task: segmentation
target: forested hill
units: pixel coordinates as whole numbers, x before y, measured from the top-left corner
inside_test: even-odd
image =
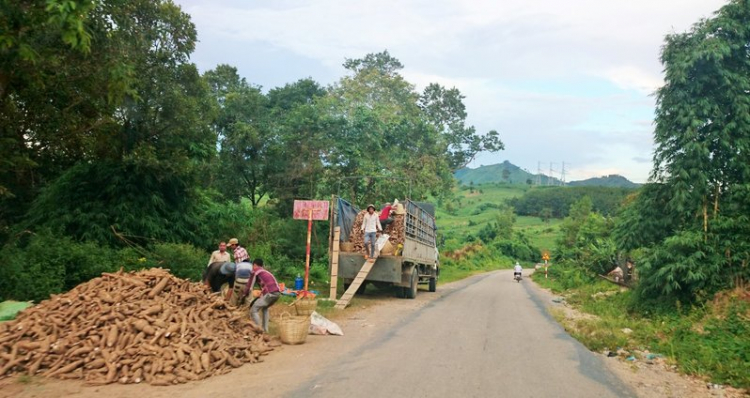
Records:
[[[479,168],[463,168],[456,171],[454,175],[461,185],[465,185],[500,182],[515,184],[523,184],[536,182],[536,175],[528,172],[513,164],[506,160],[503,163],[477,167]],[[548,185],[548,177],[542,174],[541,179],[541,185]],[[559,185],[559,180],[555,178],[552,178],[553,185]]]
[[[567,184],[570,186],[600,186],[609,187],[632,188],[637,188],[641,186],[641,184],[635,183],[620,175],[614,174],[605,176],[592,178],[587,179],[578,181],[572,181]]]
[[[513,164],[506,160],[502,163],[477,167],[479,168],[463,168],[456,171],[454,175],[461,185],[481,184],[486,183],[535,184],[537,181],[537,174],[533,174]],[[565,184],[569,186],[596,186],[626,188],[638,188],[641,184],[634,183],[620,175],[613,174],[605,176],[586,179],[578,181],[572,181]],[[541,176],[541,185],[562,185],[559,179],[552,177],[550,182],[550,177],[543,174]]]

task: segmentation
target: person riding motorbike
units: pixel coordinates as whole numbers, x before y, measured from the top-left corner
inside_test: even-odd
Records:
[[[516,278],[520,279],[522,276],[522,268],[518,261],[517,263],[516,261],[514,268],[514,279]]]

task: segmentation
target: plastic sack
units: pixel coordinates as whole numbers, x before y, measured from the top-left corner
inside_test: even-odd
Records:
[[[380,251],[385,246],[386,242],[388,242],[390,236],[387,234],[381,234],[376,241],[376,251]]]
[[[329,320],[318,313],[314,311],[311,315],[311,321],[309,329],[309,334],[318,335],[334,335],[343,336],[343,332],[341,328],[335,323]]]

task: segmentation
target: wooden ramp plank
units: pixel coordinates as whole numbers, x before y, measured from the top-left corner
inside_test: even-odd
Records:
[[[337,302],[334,308],[341,309],[346,308],[358,289],[362,285],[372,269],[375,263],[375,259],[371,259],[368,261],[366,260],[362,267],[355,278],[352,282],[347,290]]]

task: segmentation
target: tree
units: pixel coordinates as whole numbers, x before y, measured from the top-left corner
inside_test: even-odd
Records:
[[[45,25],[27,27],[28,41],[41,55],[35,59],[13,58],[11,64],[2,64],[3,71],[12,66],[22,71],[11,76],[5,86],[0,135],[31,160],[30,168],[0,173],[2,181],[16,181],[19,172],[35,176],[32,187],[14,184],[35,210],[28,213],[24,225],[38,227],[49,226],[56,231],[64,231],[78,239],[94,238],[100,240],[114,239],[112,229],[149,239],[147,223],[161,223],[168,228],[187,225],[167,216],[162,211],[185,218],[201,200],[197,191],[206,163],[215,154],[216,140],[210,129],[214,108],[206,86],[189,58],[196,40],[196,31],[188,16],[170,1],[100,1],[85,15],[73,12],[83,25],[93,44],[85,52],[59,45],[73,40],[69,36],[62,39],[44,29]],[[79,228],[83,220],[89,220],[97,226]],[[93,230],[106,231],[106,236],[91,234]],[[112,178],[101,178],[104,171],[112,173]],[[37,196],[39,188],[46,186],[42,196]],[[29,205],[20,207],[25,214]],[[148,191],[137,187],[150,186]]]
[[[732,0],[709,19],[699,21],[688,32],[668,35],[661,56],[665,74],[665,85],[657,91],[654,167],[651,177],[653,184],[644,188],[624,210],[615,232],[623,249],[642,248],[640,294],[645,297],[694,301],[723,288],[742,283],[750,278],[747,266],[750,250],[746,243],[747,223],[746,203],[750,177],[750,103],[747,99],[750,91],[750,64],[747,49],[750,38],[750,9],[746,0]]]
[[[456,87],[447,89],[436,83],[432,83],[425,88],[419,99],[419,105],[427,122],[440,133],[441,143],[445,146],[448,153],[450,167],[454,171],[462,168],[469,164],[478,153],[485,151],[496,152],[504,149],[504,145],[500,139],[498,133],[494,130],[489,131],[486,135],[478,135],[474,126],[465,125],[467,115],[463,99],[465,98]]]
[[[329,126],[326,139],[328,147],[324,161],[327,165],[326,184],[331,192],[343,195],[356,202],[366,202],[408,196],[415,198],[425,197],[429,193],[437,193],[450,187],[453,177],[446,158],[445,147],[440,145],[440,138],[434,128],[424,121],[417,103],[419,97],[412,86],[398,72],[403,66],[387,52],[369,55],[362,59],[348,60],[344,65],[351,73],[332,86],[326,96],[316,103],[325,113],[326,122]]]
[[[667,36],[661,59],[665,69],[665,85],[657,91],[657,102],[653,180],[667,185],[673,193],[668,207],[686,223],[700,218],[704,233],[708,233],[710,220],[716,218],[722,207],[723,197],[737,184],[750,183],[750,153],[746,148],[750,147],[750,103],[747,99],[750,88],[750,64],[748,60],[747,45],[750,41],[750,8],[745,0],[733,0],[719,10],[713,18],[700,21],[689,32]]]
[[[504,182],[508,183],[511,173],[506,167],[502,172],[502,178],[506,181]]]
[[[238,201],[242,198],[248,198],[255,208],[270,190],[269,179],[280,159],[276,156],[281,143],[271,127],[266,97],[261,92],[259,87],[252,86],[238,75],[236,68],[226,65],[219,65],[216,69],[206,72],[203,77],[209,84],[220,107],[219,114],[214,124],[214,128],[218,137],[220,149],[215,186],[227,199]]]
[[[553,215],[553,210],[549,207],[545,207],[539,212],[539,216],[541,220],[545,223],[549,224],[550,221]]]

